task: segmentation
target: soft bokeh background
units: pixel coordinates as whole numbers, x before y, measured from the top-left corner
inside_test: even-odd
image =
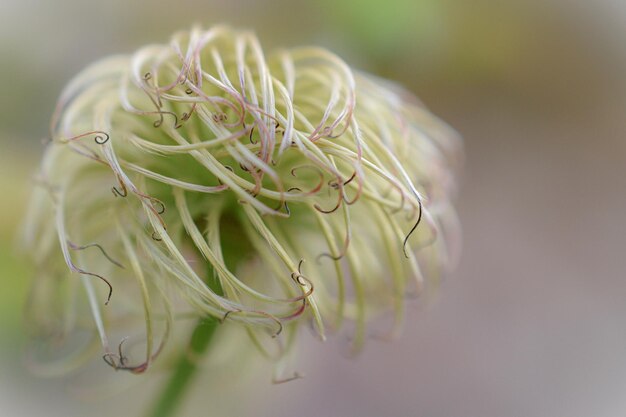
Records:
[[[219,21],[255,29],[266,47],[313,43],[333,48],[355,66],[401,82],[421,97],[430,108],[460,131],[466,140],[467,164],[458,205],[464,229],[464,253],[456,273],[445,280],[436,303],[412,307],[404,337],[392,343],[371,341],[362,355],[352,360],[341,354],[344,341],[336,340],[323,345],[305,337],[297,368],[308,375],[306,379],[279,386],[270,385],[269,370],[243,377],[238,371],[207,371],[197,384],[181,416],[402,416],[451,417],[626,416],[626,100],[626,4],[621,0],[524,0],[456,2],[452,0],[343,0],[156,1],[2,0],[0,7],[0,416],[136,416],[146,405],[161,376],[150,376],[131,386],[114,377],[93,388],[73,379],[38,379],[24,369],[21,359],[25,336],[20,313],[29,279],[29,267],[14,253],[14,239],[56,96],[71,76],[96,58],[113,53],[130,52],[144,43],[166,41],[171,32],[196,22],[208,25]],[[110,372],[101,363],[96,372]]]

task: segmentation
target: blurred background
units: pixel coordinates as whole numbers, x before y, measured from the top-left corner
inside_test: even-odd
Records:
[[[181,412],[182,416],[407,416],[446,417],[624,416],[626,412],[626,121],[626,3],[621,0],[521,0],[460,2],[451,0],[338,0],[157,1],[3,0],[0,4],[0,291],[0,416],[139,416],[163,376],[150,374],[131,386],[99,363],[97,371],[115,375],[101,387],[84,388],[75,378],[41,379],[27,372],[21,360],[25,338],[21,309],[31,275],[27,264],[15,253],[15,238],[57,95],[74,74],[93,60],[114,53],[128,53],[146,43],[167,41],[172,32],[195,23],[206,25],[223,22],[256,30],[265,47],[319,44],[338,52],[354,66],[403,83],[463,135],[468,159],[457,204],[464,230],[464,252],[456,272],[445,280],[435,303],[412,306],[403,338],[390,343],[371,340],[358,358],[345,358],[338,339],[322,344],[309,337],[302,340],[297,368],[307,378],[282,385],[270,385],[270,370],[238,374],[222,363],[220,372],[205,371]]]

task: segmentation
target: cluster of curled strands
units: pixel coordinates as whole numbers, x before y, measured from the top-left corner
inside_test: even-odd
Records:
[[[150,45],[129,56],[117,56],[98,62],[80,73],[62,93],[51,126],[51,135],[28,214],[25,241],[37,268],[27,314],[38,332],[59,341],[77,330],[90,334],[90,342],[63,363],[70,367],[78,364],[101,343],[105,359],[113,368],[144,372],[161,352],[174,325],[190,318],[212,317],[222,322],[241,325],[249,334],[251,343],[271,357],[288,351],[302,322],[307,322],[321,338],[350,321],[352,343],[358,351],[368,334],[367,323],[385,313],[394,318],[390,335],[401,328],[407,296],[420,293],[425,279],[435,278],[448,266],[457,222],[450,202],[461,145],[456,134],[427,111],[413,96],[391,83],[351,70],[340,58],[321,48],[301,48],[264,53],[253,34],[219,26],[207,31],[196,29],[174,35],[169,45]],[[141,357],[133,361],[121,351],[123,336],[129,339],[123,346],[142,345]]]

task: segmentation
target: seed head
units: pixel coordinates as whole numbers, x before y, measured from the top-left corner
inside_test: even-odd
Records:
[[[393,310],[395,332],[401,327],[407,295],[421,292],[425,276],[436,278],[450,262],[448,246],[456,224],[451,202],[460,150],[459,137],[423,107],[412,95],[393,84],[353,70],[332,52],[318,48],[299,48],[265,53],[254,34],[216,26],[175,34],[169,45],[150,45],[129,56],[116,56],[95,63],[72,80],[62,94],[51,122],[50,138],[28,214],[24,240],[38,268],[29,302],[29,316],[44,335],[64,338],[75,330],[92,331],[102,345],[104,358],[113,368],[144,372],[161,352],[172,327],[191,317],[210,317],[246,327],[252,342],[264,351],[263,334],[276,335],[283,354],[289,348],[300,323],[309,322],[321,338],[351,321],[355,350],[362,346],[370,319]],[[132,361],[122,353],[122,336],[143,340],[144,358]]]

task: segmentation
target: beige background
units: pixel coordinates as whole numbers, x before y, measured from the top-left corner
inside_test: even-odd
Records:
[[[403,82],[464,136],[468,160],[458,203],[464,233],[464,252],[456,273],[446,279],[434,304],[411,307],[404,337],[392,343],[370,342],[361,357],[346,359],[346,341],[340,337],[324,345],[304,337],[298,370],[307,374],[306,379],[272,387],[268,369],[245,377],[240,368],[206,370],[185,408],[184,416],[403,416],[448,417],[623,416],[626,411],[626,212],[626,52],[626,3],[619,0],[581,1],[486,1],[463,2],[427,0],[267,1],[113,1],[104,2],[3,0],[0,7],[0,289],[0,416],[139,416],[160,376],[150,375],[131,387],[124,376],[114,375],[98,362],[89,381],[102,386],[86,390],[79,379],[41,380],[27,373],[19,361],[24,338],[19,309],[28,283],[28,267],[12,250],[15,231],[55,99],[63,85],[86,64],[103,55],[130,51],[147,42],[166,41],[171,31],[197,23],[225,22],[255,28],[265,45],[321,44],[340,52],[352,65]]]

